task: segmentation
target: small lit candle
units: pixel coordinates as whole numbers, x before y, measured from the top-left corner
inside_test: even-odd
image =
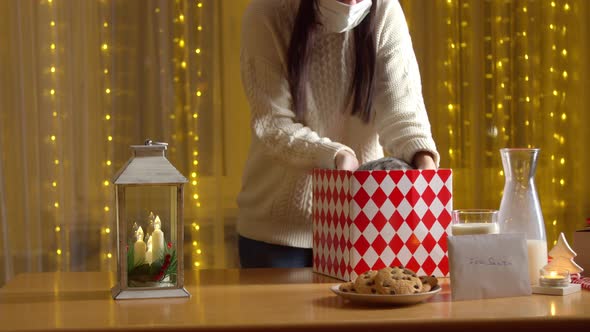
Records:
[[[571,282],[569,272],[566,270],[549,270],[541,269],[541,276],[539,282],[541,286],[552,287],[564,287],[568,286]]]
[[[144,233],[142,227],[140,226],[137,231],[135,235],[136,235],[136,241],[134,244],[134,266],[140,265],[144,263],[146,258],[146,245],[144,241],[143,242]]]
[[[156,261],[160,259],[164,256],[164,249],[165,251],[164,242],[165,244],[164,238],[164,234],[161,228],[161,222],[159,216],[156,216],[154,222],[154,230],[152,234],[152,261]]]
[[[147,242],[147,246],[146,259],[145,257],[146,263],[150,264],[153,262],[152,255],[152,238],[153,237],[149,236]]]

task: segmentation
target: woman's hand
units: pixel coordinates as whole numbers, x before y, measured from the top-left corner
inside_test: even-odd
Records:
[[[418,169],[435,169],[437,168],[433,157],[431,153],[424,151],[420,151],[415,154],[412,161],[413,166]]]
[[[336,154],[335,159],[335,165],[337,170],[345,170],[352,171],[356,170],[359,166],[359,163],[357,159],[353,154],[346,150],[341,150]]]

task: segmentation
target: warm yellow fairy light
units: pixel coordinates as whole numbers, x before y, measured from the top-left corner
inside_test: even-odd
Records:
[[[201,95],[202,97],[202,92],[201,91],[197,91],[196,94],[196,96],[200,97]]]
[[[197,6],[197,7],[202,8],[203,7],[203,3],[201,2],[199,2]]]
[[[198,118],[198,114],[196,113],[194,113],[193,116],[193,118],[196,118],[194,119]]]
[[[197,28],[198,31],[202,31],[202,27],[200,24]]]
[[[56,136],[55,135],[51,135],[50,137],[51,141],[55,141],[56,140]]]
[[[200,265],[200,263],[198,262],[194,262],[194,266],[197,267],[201,266]]]
[[[105,117],[106,120],[110,120],[111,118],[112,117],[108,114],[106,114]]]
[[[565,158],[561,158],[560,160],[560,164],[563,165],[565,164]]]
[[[556,4],[553,0],[551,3],[551,7],[555,7],[556,5]]]
[[[155,10],[155,13],[159,13],[160,11],[160,9],[159,8],[155,8],[154,12]]]
[[[103,25],[103,27],[107,28],[109,26],[108,23],[109,22],[104,22]]]
[[[107,50],[108,48],[108,44],[104,43],[102,45],[102,50]]]
[[[194,186],[197,185],[197,182],[198,181],[194,180],[190,183]]]
[[[56,232],[60,232],[61,230],[60,226],[55,226],[54,231]]]
[[[109,135],[107,138],[108,141],[112,141],[113,139],[113,137]]]
[[[109,206],[105,206],[104,209],[105,213],[106,212],[110,211],[110,207]]]
[[[103,71],[105,75],[109,73],[108,69],[104,69],[104,71]]]
[[[560,181],[559,181],[561,186],[564,186],[565,182],[565,180],[564,179],[560,179]]]
[[[62,254],[62,250],[61,249],[57,249],[56,251],[57,255],[61,255]]]
[[[50,48],[51,50],[55,50],[56,46],[53,42],[51,45],[50,43]]]
[[[178,43],[179,47],[182,47],[180,48],[184,47],[185,43],[183,39],[180,39]]]
[[[57,187],[57,182],[55,181],[53,181],[52,184],[53,187]]]
[[[52,0],[47,0],[50,5],[52,2]]]
[[[50,69],[51,73],[55,73],[56,69],[53,65]]]
[[[180,14],[178,18],[180,22],[184,22],[184,15],[182,14]]]
[[[55,165],[59,165],[59,163],[60,163],[58,159],[55,159],[54,162]]]
[[[55,208],[59,208],[59,202],[55,202],[54,205]]]
[[[568,75],[567,71],[563,71],[562,73],[562,77],[565,79],[567,79]]]
[[[195,51],[196,54],[200,54],[201,53],[201,49],[199,48],[198,47]]]
[[[197,160],[193,160],[193,165],[198,165],[198,161]]]
[[[562,113],[561,118],[564,122],[567,118],[567,117],[566,113]]]
[[[104,186],[109,186],[110,182],[107,180],[106,179],[103,183]]]
[[[50,21],[50,26],[53,26],[51,27],[55,26],[56,22],[55,24],[55,21],[51,20],[53,21]]]
[[[112,258],[112,254],[111,253],[107,253],[107,258],[110,258],[108,259]]]
[[[202,253],[201,249],[197,249],[196,252],[197,254],[201,254]]]
[[[530,97],[528,96],[525,98],[526,102],[530,102]]]
[[[106,228],[105,229],[105,233],[108,234],[111,232],[110,228],[108,227]]]
[[[200,226],[198,224],[194,226],[195,230],[198,230],[196,231],[200,230]]]
[[[111,91],[108,87],[106,90],[105,88],[105,93],[108,94],[110,94]]]
[[[193,197],[193,199],[198,200],[199,196],[198,194],[194,194]]]
[[[50,92],[51,95],[54,95],[55,94],[55,90],[53,89],[51,89]]]
[[[106,163],[107,166],[109,166],[113,163],[109,160],[107,160]]]
[[[567,50],[565,49],[563,49],[561,53],[563,56],[567,56]]]
[[[191,177],[195,178],[197,175],[197,173],[196,172],[192,172],[191,175]]]

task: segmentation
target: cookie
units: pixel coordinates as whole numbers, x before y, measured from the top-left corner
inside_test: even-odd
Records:
[[[339,290],[343,292],[357,293],[356,292],[356,288],[355,290],[354,283],[352,282],[346,282],[348,283],[344,283],[339,286]]]
[[[422,283],[412,270],[401,267],[389,267],[387,268],[381,269],[375,277],[375,284],[378,294],[391,295],[412,294],[422,292]]]
[[[358,293],[363,294],[376,294],[377,290],[375,286],[375,277],[378,272],[371,270],[363,273],[356,278],[354,282],[354,287]]]
[[[434,276],[421,276],[420,279],[422,283],[423,287],[422,293],[423,292],[428,292],[435,288],[438,284],[438,279]]]

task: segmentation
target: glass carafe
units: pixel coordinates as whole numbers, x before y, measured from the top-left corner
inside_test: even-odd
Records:
[[[516,148],[506,148],[500,150],[505,176],[505,184],[498,216],[498,222],[501,233],[524,233],[527,242],[530,284],[538,284],[541,268],[546,265],[548,261],[546,235],[544,221],[534,181],[535,172],[538,159],[539,149]]]

